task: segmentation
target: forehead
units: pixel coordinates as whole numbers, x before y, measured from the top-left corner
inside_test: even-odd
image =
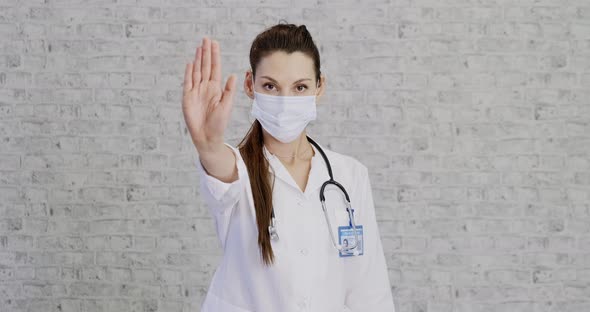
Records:
[[[283,51],[276,51],[262,58],[257,67],[256,78],[263,76],[269,76],[281,83],[289,83],[304,78],[315,80],[315,75],[313,59],[300,51],[296,51],[292,53],[287,53]]]

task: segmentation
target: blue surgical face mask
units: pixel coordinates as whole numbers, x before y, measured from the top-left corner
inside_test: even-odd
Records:
[[[316,95],[306,96],[277,96],[260,93],[254,91],[255,98],[252,105],[251,116],[257,119],[265,130],[275,138],[284,143],[288,143],[294,141],[301,133],[310,121],[315,120],[317,116],[316,107]],[[252,86],[254,86],[253,74],[252,77]]]

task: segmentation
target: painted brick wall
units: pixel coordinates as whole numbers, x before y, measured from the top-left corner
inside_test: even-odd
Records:
[[[281,19],[308,26],[320,49],[328,87],[318,109],[318,119],[310,124],[308,132],[333,150],[356,157],[369,167],[382,239],[384,244],[397,312],[476,312],[499,311],[530,312],[590,312],[590,0],[456,0],[298,1],[62,0],[0,1],[0,312],[35,311],[145,311],[192,312],[198,310],[221,254],[212,221],[198,194],[197,154],[186,131],[180,107],[181,87],[185,63],[192,58],[203,34],[221,41],[224,77],[237,72],[239,88],[226,140],[236,145],[248,129],[250,101],[242,88],[250,44],[257,33]]]

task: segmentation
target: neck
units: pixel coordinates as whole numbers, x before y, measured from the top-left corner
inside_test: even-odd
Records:
[[[275,139],[265,131],[263,131],[263,136],[264,144],[271,154],[275,155],[284,162],[293,163],[297,160],[309,160],[315,153],[311,144],[307,139],[307,135],[305,129],[296,140],[288,143],[284,143]]]

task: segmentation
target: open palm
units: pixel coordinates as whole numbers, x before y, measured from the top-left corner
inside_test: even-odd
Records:
[[[204,37],[202,45],[197,48],[194,61],[186,65],[183,89],[182,108],[185,121],[194,144],[205,146],[211,143],[219,143],[224,141],[223,135],[231,114],[232,104],[236,86],[236,76],[232,74],[227,80],[224,89],[222,89],[220,48],[217,41]]]

